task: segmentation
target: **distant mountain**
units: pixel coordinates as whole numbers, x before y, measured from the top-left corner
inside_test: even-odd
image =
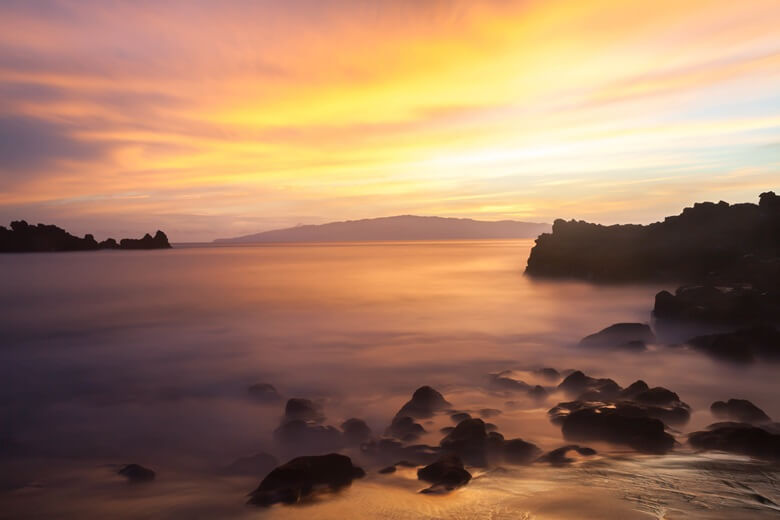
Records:
[[[303,225],[295,227],[270,231],[233,238],[215,240],[216,243],[232,243],[315,242],[439,240],[454,239],[491,239],[536,238],[539,234],[551,231],[551,225],[544,223],[532,223],[508,220],[492,222],[469,219],[404,215],[313,225]]]

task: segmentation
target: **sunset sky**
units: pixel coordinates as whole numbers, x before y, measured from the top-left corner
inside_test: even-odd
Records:
[[[777,0],[707,1],[369,1],[59,1],[0,1],[0,225],[15,219],[56,223],[79,234],[126,236],[164,228],[173,241],[209,240],[298,224],[401,214],[550,221],[558,216],[608,222],[652,222],[698,200],[756,201],[761,190],[780,189],[780,4]]]

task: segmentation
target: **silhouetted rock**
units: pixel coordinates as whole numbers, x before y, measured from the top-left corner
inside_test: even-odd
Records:
[[[392,465],[385,467],[378,470],[378,473],[383,474],[388,474],[395,473],[397,469],[395,465]]]
[[[660,321],[710,323],[718,325],[752,325],[780,321],[780,292],[771,288],[780,280],[780,271],[773,285],[764,280],[764,288],[759,289],[754,287],[713,285],[679,287],[673,295],[667,291],[661,291],[656,295],[653,313],[655,318]]]
[[[696,203],[692,208],[685,208],[679,216],[667,217],[664,221],[647,225],[623,225],[605,226],[578,221],[555,220],[551,234],[545,233],[538,237],[529,257],[526,272],[533,276],[567,277],[599,281],[633,281],[666,280],[700,282],[708,280],[746,282],[760,285],[773,278],[777,284],[777,259],[780,255],[780,209],[774,192],[761,193],[759,204]]]
[[[363,477],[366,473],[360,468],[353,465],[349,457],[334,453],[325,455],[297,457],[270,472],[250,495],[249,504],[267,506],[280,502],[288,504],[295,504],[310,495],[317,489],[324,488],[331,491],[335,491],[350,485],[354,479]]]
[[[368,425],[363,420],[355,418],[351,418],[342,423],[341,427],[345,441],[349,444],[358,445],[369,440],[371,438],[372,432]]]
[[[266,383],[259,383],[251,385],[248,389],[248,394],[252,399],[263,402],[276,402],[281,400],[281,396],[273,385]]]
[[[757,358],[772,361],[780,361],[780,331],[773,326],[756,326],[748,328],[740,329],[734,332],[698,336],[686,341],[690,346],[717,359],[740,363],[752,362]]]
[[[748,400],[738,399],[729,399],[727,402],[717,401],[711,405],[710,410],[714,416],[738,422],[755,424],[760,423],[771,422],[770,418],[765,412]]]
[[[484,466],[487,464],[488,434],[485,427],[485,423],[480,419],[467,418],[458,423],[456,427],[445,437],[441,440],[440,445],[443,450],[455,453],[468,463],[474,466]]]
[[[708,430],[695,432],[690,434],[688,440],[693,447],[704,450],[712,450],[730,452],[762,459],[776,461],[780,460],[780,435],[759,427],[744,423],[717,423],[709,426]]]
[[[162,231],[157,231],[155,238],[147,234],[143,239],[138,240],[122,239],[123,243],[127,241],[127,245],[118,245],[114,239],[108,239],[98,243],[90,233],[83,238],[79,238],[56,226],[42,224],[30,225],[24,220],[11,222],[10,229],[0,226],[0,252],[44,252],[67,251],[91,251],[101,249],[158,249],[171,247],[166,236]]]
[[[423,492],[434,492],[438,490],[444,490],[448,491],[466,485],[471,479],[471,474],[464,468],[463,463],[457,455],[451,454],[442,457],[435,462],[418,470],[418,478],[433,485]]]
[[[390,426],[386,430],[385,434],[408,442],[415,440],[421,435],[425,433],[423,426],[415,422],[413,418],[406,416],[397,416],[393,418]]]
[[[620,392],[621,388],[614,380],[606,378],[596,379],[586,375],[582,372],[578,370],[571,373],[558,385],[558,389],[572,396],[579,396],[586,392],[596,392],[603,397],[614,397]]]
[[[537,373],[542,376],[551,381],[555,381],[560,379],[561,375],[556,369],[547,367],[546,368],[542,368],[535,371]]]
[[[575,452],[582,456],[588,457],[597,454],[594,449],[577,445],[568,445],[550,451],[539,457],[538,462],[544,462],[549,463],[555,466],[566,465],[575,462],[575,459],[568,457],[568,453]]]
[[[290,398],[287,402],[285,408],[285,420],[291,420],[298,419],[308,421],[320,422],[324,420],[324,416],[321,408],[319,405],[308,399],[300,398]]]
[[[633,400],[636,396],[641,394],[649,390],[649,386],[642,380],[637,380],[619,393],[619,398]]]
[[[674,392],[662,387],[655,387],[646,390],[635,395],[633,399],[638,403],[652,405],[661,405],[659,406],[669,405],[680,402],[679,396]]]
[[[457,412],[452,414],[451,413],[450,417],[456,424],[467,419],[471,418],[470,414],[469,414],[465,412]]]
[[[336,450],[341,448],[343,443],[342,434],[339,430],[331,426],[324,426],[299,419],[287,421],[274,430],[274,438],[277,442],[288,450],[292,448],[294,452],[324,452]]]
[[[128,464],[119,469],[117,473],[126,478],[130,483],[148,482],[154,480],[156,476],[156,473],[150,469],[137,464]]]
[[[617,323],[606,328],[598,332],[585,337],[580,342],[580,346],[591,348],[616,348],[632,350],[644,350],[647,344],[654,343],[656,339],[655,335],[647,324],[639,323]]]
[[[452,405],[445,400],[441,393],[429,386],[422,386],[415,391],[411,400],[404,404],[397,414],[397,416],[407,416],[415,418],[426,418],[430,417],[436,412],[447,408]]]
[[[615,444],[628,446],[637,451],[645,453],[666,453],[672,449],[675,442],[673,437],[665,431],[664,424],[661,420],[633,414],[620,407],[603,407],[599,408],[587,408],[575,411],[564,417],[562,423],[562,432],[565,439],[572,441],[603,441]]]
[[[505,461],[514,464],[528,464],[538,457],[542,452],[535,444],[527,442],[519,438],[503,441],[503,456]]]
[[[225,468],[225,472],[233,474],[248,475],[259,477],[265,476],[268,472],[278,465],[278,461],[275,456],[262,452],[252,456],[239,458]]]

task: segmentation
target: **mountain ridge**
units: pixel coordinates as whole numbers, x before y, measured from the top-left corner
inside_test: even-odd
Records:
[[[322,224],[309,224],[245,235],[237,237],[216,239],[213,243],[272,243],[364,241],[412,240],[479,239],[533,238],[551,229],[551,224],[510,220],[492,221],[483,221],[467,218],[408,215],[393,216],[331,222]]]

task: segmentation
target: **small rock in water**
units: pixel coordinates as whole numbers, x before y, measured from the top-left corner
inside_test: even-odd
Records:
[[[441,393],[429,386],[422,386],[415,391],[411,400],[404,404],[397,414],[397,416],[409,416],[415,418],[426,418],[430,417],[436,412],[447,408],[451,406],[449,402],[445,400]]]
[[[467,484],[471,479],[471,474],[464,468],[463,463],[457,455],[446,455],[433,463],[418,470],[418,479],[433,484],[422,492],[429,493],[439,491],[449,491]]]
[[[127,464],[117,471],[118,474],[124,477],[130,482],[136,483],[137,482],[148,482],[154,480],[156,476],[156,473],[150,469],[137,464]]]
[[[585,337],[580,342],[580,346],[584,347],[603,348],[616,348],[634,350],[644,350],[647,344],[655,343],[656,339],[655,335],[647,324],[639,323],[617,323],[606,328],[598,332]]]
[[[321,422],[325,419],[321,407],[309,399],[299,398],[292,398],[287,401],[285,408],[285,420],[299,420]]]

